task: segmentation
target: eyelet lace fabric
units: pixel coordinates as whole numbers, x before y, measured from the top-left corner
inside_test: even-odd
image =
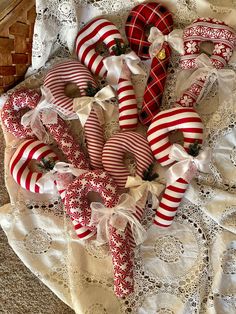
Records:
[[[8,172],[9,159],[20,141],[4,131],[6,141],[5,162],[5,179],[12,203],[0,208],[0,222],[8,238],[9,243],[19,257],[31,271],[77,313],[95,314],[126,313],[151,314],[181,314],[208,313],[232,314],[236,312],[236,132],[236,92],[229,101],[219,104],[216,84],[212,91],[196,108],[205,124],[204,145],[212,147],[213,155],[210,174],[200,174],[191,182],[171,227],[165,230],[151,225],[155,211],[148,201],[142,222],[147,230],[147,240],[135,250],[135,292],[127,298],[121,299],[116,298],[113,291],[112,264],[108,246],[96,246],[93,241],[80,241],[76,236],[69,217],[65,213],[59,196],[37,195],[21,189],[13,180]],[[124,22],[130,9],[143,1],[101,0],[38,0],[33,49],[33,63],[27,75],[34,73],[17,87],[40,88],[47,69],[55,63],[60,62],[73,51],[74,40],[79,28],[93,17],[102,15],[114,22],[124,35]],[[223,1],[188,0],[162,1],[173,11],[176,26],[183,27],[199,16],[207,16],[218,17],[234,27],[236,1]],[[179,70],[179,56],[173,52],[161,109],[171,108],[176,100],[175,85]],[[119,130],[118,119],[118,109],[104,127],[104,132],[106,140]],[[141,106],[143,93],[147,77],[138,76],[133,78],[139,106]],[[81,144],[86,147],[82,129],[77,122],[69,122]],[[135,168],[135,162],[128,156],[126,163],[132,173]],[[164,178],[164,171],[158,166],[160,176]],[[145,129],[139,126],[138,131],[145,135]],[[148,72],[148,64],[143,64],[143,68]],[[105,81],[100,79],[100,85],[104,87]],[[230,66],[235,70],[235,63]]]

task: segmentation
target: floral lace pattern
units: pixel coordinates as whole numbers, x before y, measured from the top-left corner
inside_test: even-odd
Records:
[[[58,195],[53,196],[45,195],[39,196],[22,190],[13,181],[8,172],[8,161],[19,141],[5,132],[7,145],[5,166],[6,172],[6,184],[10,194],[12,204],[1,209],[0,222],[13,249],[32,272],[78,313],[92,314],[97,313],[181,314],[206,313],[215,312],[224,314],[236,312],[235,286],[236,236],[236,211],[235,200],[236,186],[235,177],[236,152],[235,134],[236,120],[235,105],[236,93],[232,95],[232,99],[219,105],[217,91],[214,87],[210,94],[196,107],[205,125],[204,145],[212,147],[213,155],[210,174],[199,174],[197,178],[191,182],[171,227],[164,230],[151,224],[155,211],[150,203],[147,203],[142,223],[148,231],[146,240],[135,252],[135,267],[134,271],[135,291],[128,297],[120,299],[116,298],[113,291],[113,272],[110,252],[107,246],[97,247],[93,241],[81,241],[77,238],[70,220],[67,216]],[[103,15],[114,22],[124,35],[124,22],[130,8],[141,1],[85,0],[54,0],[50,1],[38,0],[36,5],[38,14],[35,28],[33,54],[33,65],[29,73],[36,71],[52,56],[67,56],[73,49],[74,40],[78,29],[94,16]],[[201,7],[200,2],[195,0],[177,0],[172,8],[176,25],[182,27],[189,24],[201,15],[222,18],[233,27],[235,22],[231,17],[236,15],[232,1],[227,1],[222,8],[220,1],[200,1],[206,4]],[[176,100],[175,85],[179,69],[179,56],[173,52],[161,109],[171,108]],[[25,80],[20,86],[39,88],[42,83],[46,70],[41,71]],[[103,127],[106,139],[119,130],[116,108],[113,118]],[[146,81],[145,77],[134,77],[133,82],[137,95],[139,107],[142,102],[142,96]],[[72,121],[68,123],[72,127],[75,137],[86,146],[82,129]],[[47,67],[56,62],[61,62],[59,57],[48,62]],[[133,170],[135,166],[130,157],[127,162]],[[141,134],[145,134],[145,128],[137,127]],[[160,177],[164,176],[165,169],[160,169]],[[142,66],[148,73],[148,63]],[[188,49],[195,50],[194,45],[189,45]],[[106,84],[103,79],[100,85]]]

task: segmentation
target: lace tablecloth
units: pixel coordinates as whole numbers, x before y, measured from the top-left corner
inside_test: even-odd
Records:
[[[124,299],[117,299],[113,292],[113,285],[111,257],[107,246],[96,247],[92,242],[80,242],[75,235],[70,220],[65,216],[60,199],[30,193],[23,190],[15,183],[8,172],[9,159],[19,142],[4,131],[7,144],[5,154],[6,184],[12,201],[0,209],[0,223],[8,238],[10,245],[29,269],[77,313],[101,313],[178,314],[207,313],[236,314],[236,133],[236,93],[230,101],[219,104],[216,88],[197,108],[205,126],[205,144],[213,148],[213,157],[211,165],[212,173],[207,175],[199,175],[191,184],[170,228],[162,230],[150,224],[154,213],[151,204],[147,204],[143,223],[148,229],[148,239],[135,251],[135,293]],[[58,56],[52,62],[57,62],[59,57],[66,57],[73,49],[74,39],[79,28],[92,17],[102,15],[110,19],[124,32],[124,23],[129,9],[141,1],[103,0],[99,1],[79,0],[56,0],[50,1],[38,0],[33,52],[33,65],[28,74],[36,73],[52,55]],[[224,2],[224,7],[217,6],[221,1],[206,1],[162,0],[174,13],[175,23],[179,27],[189,24],[197,16],[213,16],[223,20],[235,27],[236,1],[230,0]],[[178,72],[178,56],[173,53],[162,106],[166,109],[172,106],[176,98],[174,86]],[[41,70],[24,81],[21,85],[37,89],[42,83],[45,70]],[[134,78],[138,101],[141,104],[146,77],[139,76]],[[118,129],[117,116],[106,124],[105,134],[108,139]],[[81,128],[77,121],[71,123],[79,139],[83,142],[83,136]],[[161,175],[164,170],[158,169]]]

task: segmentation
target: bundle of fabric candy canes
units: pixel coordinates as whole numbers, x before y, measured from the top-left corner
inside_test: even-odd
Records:
[[[83,240],[96,240],[98,244],[109,243],[114,269],[114,291],[118,297],[126,296],[134,291],[133,268],[134,247],[144,241],[145,233],[141,221],[147,198],[151,195],[153,203],[158,206],[154,220],[155,225],[162,227],[170,226],[190,181],[198,171],[209,172],[210,149],[200,150],[203,138],[203,124],[198,114],[193,107],[210,89],[217,80],[221,99],[229,96],[235,81],[234,71],[224,69],[235,47],[236,39],[234,31],[222,22],[211,19],[201,18],[195,21],[183,31],[173,29],[172,14],[163,6],[155,2],[141,4],[132,9],[126,22],[125,30],[132,51],[128,51],[121,34],[113,23],[103,18],[94,19],[79,31],[76,41],[76,53],[79,60],[67,60],[54,66],[47,74],[40,92],[26,89],[17,90],[10,95],[3,107],[1,117],[5,129],[16,137],[24,140],[18,147],[10,160],[9,169],[14,180],[23,188],[34,193],[59,193],[67,213],[79,238]],[[171,109],[160,111],[161,100],[164,89],[172,48],[181,54],[180,62],[182,69],[190,69],[188,82],[189,87],[182,83],[182,94]],[[138,123],[138,109],[131,76],[144,73],[139,63],[148,59],[152,60],[139,119],[144,125],[148,125],[147,138],[134,131]],[[104,111],[110,117],[113,112],[113,105],[108,101],[117,95],[119,106],[119,123],[121,131],[114,135],[106,142],[103,135]],[[87,159],[80,145],[76,140],[65,121],[79,119],[84,130],[89,158]],[[170,166],[166,174],[166,187],[159,205],[157,198],[165,187],[156,180],[156,175],[152,173],[154,157],[161,166]],[[136,164],[135,176],[131,176],[123,161],[127,153],[133,154]],[[204,41],[213,41],[214,49],[211,59],[205,54],[200,54],[200,44]],[[183,134],[183,146],[170,143],[169,134],[175,130],[180,130]],[[68,83],[74,83],[79,91],[79,97],[71,98],[65,94],[65,88]],[[62,162],[49,144],[52,137],[69,163]],[[93,75],[106,79],[108,85],[99,90]],[[109,56],[104,56],[98,52],[97,46],[102,43],[106,46]],[[99,202],[90,202],[89,196],[92,191],[99,195]],[[31,163],[32,159],[38,161],[38,169],[32,170]],[[22,116],[24,108],[29,110]]]

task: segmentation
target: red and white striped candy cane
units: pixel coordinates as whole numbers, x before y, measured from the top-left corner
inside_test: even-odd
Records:
[[[33,160],[39,161],[43,159],[54,162],[58,161],[57,155],[53,152],[49,146],[39,141],[32,139],[30,139],[23,142],[17,149],[11,158],[9,166],[11,175],[16,182],[23,188],[29,191],[36,193],[43,193],[47,192],[44,188],[37,184],[40,178],[42,178],[43,174],[42,172],[38,172],[30,170],[29,163]]]
[[[76,51],[79,60],[88,67],[91,72],[101,77],[106,77],[107,73],[104,63],[105,58],[96,51],[96,45],[99,43],[104,43],[109,51],[110,55],[114,55],[113,47],[115,47],[116,43],[115,38],[122,44],[125,44],[119,31],[114,24],[107,20],[102,18],[96,18],[79,31],[76,41]],[[136,127],[138,121],[137,104],[132,82],[131,81],[129,69],[124,65],[117,86],[117,92],[119,104],[119,121],[121,129],[132,129]]]
[[[124,158],[126,153],[130,153],[134,156],[136,163],[136,174],[143,177],[143,173],[150,165],[153,161],[153,156],[147,141],[145,137],[138,133],[130,131],[131,132],[118,133],[111,137],[106,143],[103,150],[102,157],[102,161],[104,168],[113,178],[119,187],[120,188],[124,188],[128,177],[130,173],[124,164]]]
[[[199,116],[193,108],[174,108],[160,112],[156,115],[152,121],[147,133],[147,137],[152,151],[157,161],[163,166],[169,165],[176,161],[169,157],[172,145],[169,139],[169,134],[171,131],[178,130],[182,131],[183,135],[183,145],[187,152],[189,147],[189,145],[197,141],[200,145],[202,143],[203,133],[203,125]],[[157,225],[164,227],[168,227],[172,222],[179,205],[188,186],[188,182],[182,178],[178,178],[175,183],[167,186],[165,190],[155,216],[154,223]]]
[[[86,96],[86,91],[89,82],[93,88],[98,88],[97,84],[92,75],[86,67],[79,62],[75,60],[69,60],[57,65],[50,70],[45,78],[44,82],[44,86],[48,88],[55,99],[54,103],[61,112],[64,115],[68,118],[78,118],[76,114],[73,109],[73,99],[66,96],[64,91],[65,87],[68,83],[73,83],[77,85],[79,89],[81,96]],[[84,126],[86,140],[88,152],[90,159],[90,163],[92,168],[102,168],[101,162],[101,158],[102,150],[104,143],[103,130],[94,109],[92,109],[89,117]]]

